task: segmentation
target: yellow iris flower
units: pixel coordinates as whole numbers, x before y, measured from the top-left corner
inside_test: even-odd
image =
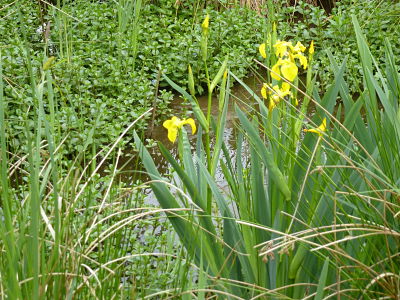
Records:
[[[281,58],[287,55],[288,55],[288,46],[289,48],[293,48],[293,47],[291,42],[282,41],[278,40],[273,47],[276,48],[276,56]]]
[[[292,42],[278,40],[273,46],[275,49],[275,54],[278,60],[271,68],[270,74],[273,79],[277,81],[281,81],[283,76],[287,81],[292,82],[297,78],[299,70],[296,63],[298,59],[301,66],[306,70],[308,66],[308,60],[303,53],[306,51],[306,47],[302,43],[298,41],[294,47]],[[281,88],[277,85],[269,87],[265,82],[261,90],[261,94],[264,99],[268,99],[268,95],[270,95],[269,111],[273,110],[282,98],[289,95],[293,98],[293,94],[290,91],[290,84],[287,82],[282,82]],[[259,47],[259,51],[263,58],[266,58],[266,45],[262,43]],[[306,130],[312,132],[321,132],[327,129],[322,127],[324,123],[319,127],[315,129]],[[309,51],[312,55],[314,51],[314,44],[312,41]],[[294,104],[298,106],[298,100],[294,98]]]
[[[282,65],[280,70],[283,76],[284,77],[288,80],[292,82],[294,81],[298,74],[298,68],[296,64],[290,60],[288,59],[284,59],[286,60],[282,60]]]
[[[312,39],[309,49],[309,53],[310,55],[314,54],[314,42]]]
[[[305,132],[309,132],[316,133],[320,136],[321,136],[324,134],[322,133],[326,131],[326,118],[324,118],[321,124],[321,125],[316,128],[308,129],[304,129]]]
[[[293,51],[291,52],[298,53],[303,52],[307,49],[306,48],[302,43],[298,41],[294,47],[290,49]]]
[[[286,96],[291,96],[290,87],[291,86],[287,83],[285,82],[282,84],[282,88],[278,88],[280,87],[276,85],[273,87],[273,93],[272,91],[270,92],[272,95],[270,99],[269,108],[270,111],[272,111],[281,100]]]
[[[296,57],[305,70],[308,66],[307,58],[302,53],[307,49],[301,42],[297,42],[294,47],[291,42],[282,41],[278,40],[274,46],[276,50],[276,56],[279,58],[277,63],[272,67],[271,77],[276,80],[281,80],[281,74],[288,80],[292,82],[297,77],[298,73],[298,68],[295,62]],[[261,48],[260,51],[261,54]]]
[[[177,137],[178,131],[183,125],[188,124],[190,125],[192,130],[192,134],[195,134],[196,130],[196,126],[194,120],[191,118],[181,120],[175,116],[174,116],[169,120],[164,121],[163,125],[168,131],[168,139],[172,142],[174,143]]]
[[[267,57],[265,47],[265,43],[261,44],[259,47],[259,51],[262,57],[265,58]]]
[[[272,92],[271,90],[267,90],[268,86],[265,82],[261,90],[262,97],[267,100],[267,95],[269,94],[271,95],[269,105],[269,110],[272,111],[281,100],[286,96],[292,96],[292,94],[290,91],[290,86],[287,82],[283,82],[285,83],[282,83],[282,88],[281,88],[277,85],[276,85],[272,87]]]
[[[209,26],[209,15],[207,14],[202,24],[202,28],[204,32],[205,31],[208,30]]]
[[[298,53],[294,55],[293,54],[293,58],[295,58],[299,59],[300,63],[303,67],[305,69],[307,69],[308,63],[307,59],[302,53]]]

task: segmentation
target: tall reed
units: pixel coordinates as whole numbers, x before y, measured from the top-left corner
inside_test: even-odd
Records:
[[[397,203],[398,191],[399,114],[398,100],[400,77],[394,61],[390,45],[386,43],[387,62],[385,75],[372,56],[355,17],[353,22],[363,68],[364,90],[354,101],[343,78],[346,62],[346,57],[340,67],[330,56],[336,79],[321,98],[317,92],[312,93],[312,76],[308,75],[307,89],[313,97],[297,89],[296,80],[292,85],[304,98],[299,109],[294,98],[273,98],[279,69],[283,62],[266,68],[273,79],[270,92],[263,90],[267,103],[230,72],[227,81],[234,79],[245,87],[257,102],[258,110],[250,108],[246,111],[235,106],[239,118],[236,157],[232,158],[223,141],[217,141],[225,124],[225,115],[230,98],[228,85],[222,85],[220,101],[222,109],[213,129],[216,139],[213,149],[217,154],[220,148],[224,158],[217,157],[219,167],[229,187],[228,192],[218,186],[214,170],[209,168],[207,145],[203,145],[202,130],[198,131],[196,147],[192,151],[185,129],[180,129],[178,145],[179,162],[160,143],[160,151],[171,164],[178,180],[179,192],[173,194],[168,182],[157,170],[150,156],[136,134],[135,140],[143,162],[152,180],[151,185],[163,209],[191,209],[190,213],[181,211],[168,214],[169,219],[194,262],[208,273],[208,286],[212,292],[233,299],[284,297],[299,299],[333,297],[368,297],[384,296],[395,298],[399,296],[398,229],[399,207]],[[315,115],[306,115],[307,106],[312,104],[315,108]],[[247,161],[243,159],[245,144],[249,153]],[[211,190],[211,211],[206,199]],[[282,67],[283,77],[289,71]],[[268,49],[279,47],[271,43]],[[186,96],[184,91],[173,85]]]
[[[44,59],[44,64],[38,72],[33,69],[28,48],[22,48],[27,72],[31,77],[31,89],[24,92],[35,101],[33,107],[26,106],[22,111],[29,111],[23,117],[25,140],[21,142],[18,152],[10,145],[9,132],[15,124],[9,122],[8,108],[10,100],[4,93],[5,83],[2,71],[3,59],[0,52],[0,194],[0,298],[17,299],[45,299],[100,298],[104,299],[144,297],[149,293],[158,291],[162,282],[154,272],[144,272],[148,266],[154,264],[161,273],[174,274],[178,279],[182,271],[179,267],[188,264],[179,253],[173,238],[163,241],[150,235],[141,237],[143,244],[150,238],[149,246],[144,246],[136,239],[140,232],[155,232],[151,225],[167,230],[167,226],[157,221],[164,210],[144,205],[142,186],[130,186],[119,182],[118,163],[121,157],[120,144],[140,119],[149,114],[149,110],[130,123],[116,140],[105,149],[97,152],[94,157],[86,157],[90,143],[84,143],[82,154],[72,159],[64,149],[68,133],[64,132],[54,113],[58,95],[53,92],[54,84],[51,63],[54,59]],[[185,286],[186,282],[176,279],[176,283]],[[108,174],[100,175],[102,170],[109,170]],[[104,167],[114,160],[113,166]]]

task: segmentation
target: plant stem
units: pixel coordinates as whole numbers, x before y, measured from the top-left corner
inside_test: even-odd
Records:
[[[208,98],[207,115],[207,119],[208,127],[209,127],[206,133],[206,143],[205,143],[207,162],[207,168],[211,175],[211,167],[212,169],[211,162],[210,140],[210,132],[211,112],[211,108],[212,92],[210,88],[210,80],[209,73],[206,61],[205,62],[205,68],[207,81],[208,91]],[[207,192],[207,213],[211,215],[211,191],[209,186],[208,185]]]

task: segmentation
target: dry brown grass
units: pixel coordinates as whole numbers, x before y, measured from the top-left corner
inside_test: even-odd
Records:
[[[211,3],[220,7],[226,7],[224,8],[232,7],[239,4],[240,6],[249,8],[256,11],[261,14],[262,12],[262,8],[265,8],[268,0],[231,0],[224,4],[222,4],[217,0],[205,0],[203,5],[211,4]],[[310,4],[315,6],[319,6],[325,9],[329,14],[335,4],[338,0],[303,0]],[[286,6],[294,6],[298,5],[300,0],[286,0]],[[178,7],[186,1],[184,0],[175,0],[175,6]]]
[[[261,7],[265,7],[267,0],[240,0],[240,5],[243,6],[250,8],[258,12],[261,12]],[[338,0],[306,0],[304,1],[315,6],[319,6],[323,8],[328,12],[330,12],[334,6],[337,1]],[[294,6],[298,5],[299,1],[300,0],[287,0],[287,5],[290,6]],[[238,3],[235,1],[231,1],[236,3]]]

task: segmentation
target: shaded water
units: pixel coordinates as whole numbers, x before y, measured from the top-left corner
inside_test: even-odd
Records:
[[[242,85],[236,83],[230,90],[230,97],[228,110],[227,114],[226,135],[229,136],[229,132],[234,126],[234,121],[236,118],[234,110],[234,105],[235,103],[244,108],[248,105],[253,106],[255,101]],[[167,131],[161,124],[153,129],[150,137],[163,143],[168,149],[173,149],[174,145],[167,139]],[[176,115],[181,118],[185,118],[182,111],[182,100],[178,95],[172,102],[170,106],[173,111],[172,115]],[[253,90],[257,92],[261,89],[262,84],[254,75],[244,79],[244,83],[250,87]],[[212,99],[211,113],[215,119],[218,115],[218,99],[216,93]],[[200,106],[204,113],[206,114],[207,110],[207,95],[204,95],[197,98]],[[165,119],[171,118],[168,115]],[[228,137],[226,141],[230,140]]]
[[[230,90],[230,97],[223,139],[232,158],[235,157],[236,142],[235,135],[235,126],[236,114],[234,110],[234,103],[245,110],[247,110],[255,105],[254,99],[242,85],[236,83]],[[120,157],[117,166],[120,171],[120,180],[128,184],[135,184],[138,180],[143,181],[147,181],[148,177],[146,176],[145,171],[140,165],[135,152],[128,151]],[[174,157],[177,155],[177,143],[171,143],[167,137],[167,131],[161,124],[153,128],[148,137],[155,141],[161,142],[164,146],[170,150]],[[170,166],[160,153],[156,144],[154,147],[150,147],[149,151],[159,171],[162,175],[166,175],[170,174]],[[185,105],[181,97],[176,96],[170,106],[172,110],[172,114],[182,119],[187,117],[184,113],[183,108]],[[255,76],[250,76],[242,81],[258,94],[263,84]],[[218,115],[218,93],[212,99],[211,113],[215,119]],[[206,113],[208,100],[206,95],[198,97],[198,101],[203,112]],[[216,182],[223,188],[226,184],[221,172],[217,171],[216,178]],[[149,188],[144,192],[148,195],[146,203],[155,204],[157,203]],[[196,139],[196,135],[191,135],[190,129],[188,134],[193,146]],[[168,119],[172,116],[166,116],[165,119]]]

